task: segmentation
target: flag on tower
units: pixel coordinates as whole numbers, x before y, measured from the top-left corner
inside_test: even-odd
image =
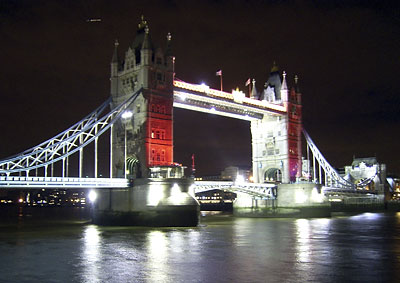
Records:
[[[248,86],[249,85],[251,81],[250,78],[246,81],[245,86]]]
[[[222,70],[220,70],[216,72],[216,76],[222,76]]]

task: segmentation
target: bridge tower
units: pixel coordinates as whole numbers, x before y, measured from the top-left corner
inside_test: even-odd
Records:
[[[171,35],[167,34],[166,46],[164,50],[155,47],[151,39],[148,25],[142,16],[141,22],[139,23],[135,38],[128,48],[123,58],[119,58],[118,51],[118,42],[115,43],[115,48],[111,63],[111,92],[113,107],[119,105],[142,87],[144,91],[138,96],[129,109],[125,111],[120,121],[113,128],[111,164],[112,164],[112,177],[128,177],[132,178],[149,177],[150,173],[149,168],[153,166],[167,166],[173,164],[173,122],[172,118],[173,112],[173,70],[174,58],[171,54]]]
[[[295,85],[289,91],[286,80],[286,75],[285,71],[281,80],[278,67],[274,63],[269,77],[260,96],[260,100],[265,100],[271,103],[283,104],[286,108],[287,115],[265,115],[262,120],[255,120],[251,122],[252,144],[252,152],[253,174],[254,182],[258,183],[269,182],[276,182],[289,183],[295,181],[297,177],[301,177],[301,162],[302,158],[301,149],[301,132],[302,128],[301,111],[301,94],[299,90],[297,76],[295,78]]]

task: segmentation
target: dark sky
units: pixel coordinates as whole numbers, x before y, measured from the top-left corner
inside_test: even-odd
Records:
[[[109,97],[110,62],[115,39],[119,39],[121,55],[132,41],[142,13],[149,23],[151,36],[156,45],[164,45],[166,33],[171,32],[176,63],[176,76],[185,81],[195,83],[205,82],[212,87],[219,88],[219,80],[214,73],[222,68],[225,91],[238,87],[245,91],[244,83],[249,78],[256,78],[258,91],[262,89],[274,61],[288,74],[289,86],[297,73],[302,94],[304,126],[326,158],[335,168],[351,164],[353,156],[359,157],[376,156],[381,163],[387,164],[389,172],[400,174],[400,150],[398,144],[400,129],[400,82],[400,5],[395,1],[183,1],[8,1],[0,0],[0,158],[4,158],[33,146],[55,135],[81,119]],[[195,153],[199,175],[217,174],[228,165],[251,166],[250,128],[247,122],[177,109],[175,113],[175,161],[189,165],[191,153]],[[91,18],[101,18],[101,22],[86,22]]]

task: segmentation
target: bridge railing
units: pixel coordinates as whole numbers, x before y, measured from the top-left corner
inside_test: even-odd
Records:
[[[99,187],[108,188],[125,188],[129,186],[129,180],[122,178],[88,178],[66,177],[33,177],[11,176],[0,176],[0,187],[19,188],[27,188],[31,189],[44,188],[101,188]]]
[[[240,192],[248,194],[258,198],[265,199],[276,199],[277,195],[277,185],[273,184],[252,183],[242,182],[220,181],[197,181],[194,183],[195,187],[195,193],[198,193],[217,189],[220,190],[225,190],[233,192]]]

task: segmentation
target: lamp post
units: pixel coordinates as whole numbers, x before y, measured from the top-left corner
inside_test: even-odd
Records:
[[[124,177],[126,180],[127,174],[127,168],[126,164],[127,154],[127,125],[128,121],[132,116],[133,115],[132,111],[128,110],[126,110],[121,116],[123,120],[124,128]]]

